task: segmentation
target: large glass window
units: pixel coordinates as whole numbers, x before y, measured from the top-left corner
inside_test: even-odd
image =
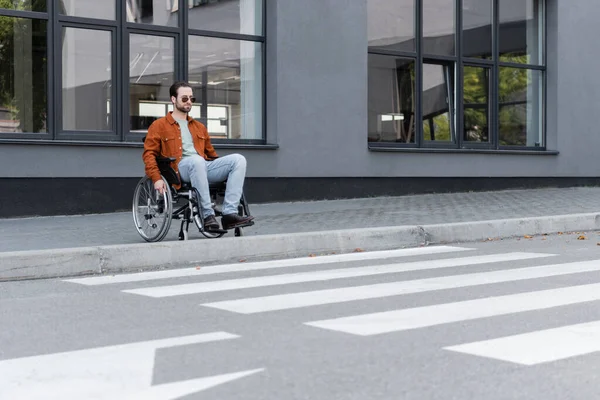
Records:
[[[542,146],[542,109],[541,105],[542,91],[542,71],[517,68],[501,67],[499,75],[499,139],[501,145],[537,147]]]
[[[178,8],[179,0],[126,0],[126,16],[128,22],[158,25],[169,26],[178,26],[179,22]]]
[[[75,28],[63,28],[62,37],[62,129],[72,131],[77,130],[81,131],[90,130],[94,131],[103,130],[112,130],[112,123],[110,109],[112,86],[112,73],[111,32],[107,31]]]
[[[196,100],[190,115],[205,124],[213,138],[239,144],[264,144],[264,69],[265,47],[264,26],[265,0],[0,0],[0,140],[27,139],[47,140],[133,142],[141,145],[140,139],[155,120],[164,117],[172,108],[169,89],[175,81],[188,81],[194,89]]]
[[[492,0],[463,0],[462,5],[462,11],[463,53],[464,57],[492,59],[492,28],[493,24],[492,19],[492,12],[493,4]]]
[[[262,139],[262,44],[258,42],[243,41],[195,36],[189,36],[189,81],[193,88],[198,103],[195,107],[196,117],[207,126],[210,135],[217,138],[236,139]]]
[[[0,0],[0,8],[14,10],[28,11],[47,12],[47,0]]]
[[[537,0],[501,0],[499,4],[500,34],[499,36],[500,56],[500,61],[528,64],[542,64],[541,43],[543,21],[541,17],[543,7],[541,1]]]
[[[166,114],[166,108],[170,103],[169,88],[175,80],[174,48],[175,44],[174,38],[139,34],[130,34],[129,81],[130,131],[146,131],[152,122]]]
[[[367,0],[369,34],[368,103],[368,142],[371,147],[443,147],[455,149],[468,148],[497,150],[508,149],[545,149],[544,128],[544,80],[545,70],[543,49],[544,25],[544,0]],[[418,26],[416,39],[413,33]]]
[[[221,32],[237,33],[249,35],[262,35],[263,31],[263,15],[262,0],[188,0],[189,13],[188,16],[190,29],[207,30]]]
[[[368,43],[371,48],[379,48],[400,51],[406,51],[410,52],[415,51],[415,0],[402,0],[398,1],[390,0],[368,0],[367,4],[368,10]]]
[[[72,16],[93,18],[106,19],[115,19],[115,0],[104,0],[100,1],[96,0],[59,0],[59,12],[62,14]]]
[[[435,55],[445,55],[450,56],[455,55],[456,42],[455,37],[455,17],[456,11],[455,0],[423,0],[423,38],[422,43],[423,49],[423,53]]]
[[[464,84],[463,83],[464,131],[464,140],[470,142],[490,142],[489,132],[490,102],[490,69],[485,67],[469,66],[465,66],[463,74]]]
[[[47,88],[47,21],[0,16],[0,133],[47,133],[47,101],[48,97]]]
[[[423,64],[423,90],[422,95],[423,115],[423,137],[425,141],[438,142],[443,142],[454,141],[454,124],[453,120],[454,106],[454,63],[448,62],[441,62],[435,63],[429,62]]]
[[[369,61],[368,119],[369,133],[368,137],[370,142],[386,142],[415,143],[416,138],[415,127],[415,61],[411,59],[391,57],[383,55],[369,54]]]

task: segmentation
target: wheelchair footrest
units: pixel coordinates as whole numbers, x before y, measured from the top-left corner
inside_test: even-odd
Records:
[[[238,228],[242,228],[249,227],[254,225],[254,221],[250,221],[246,223],[233,226],[230,228],[228,229],[232,230]]]
[[[227,233],[227,230],[221,229],[213,229],[209,230],[205,230],[205,232],[217,234],[223,234]]]

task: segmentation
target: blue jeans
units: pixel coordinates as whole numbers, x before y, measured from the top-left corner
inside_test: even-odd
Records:
[[[188,156],[183,158],[178,165],[181,178],[185,181],[190,182],[199,192],[203,218],[214,215],[214,211],[211,206],[211,202],[209,188],[209,183],[217,183],[227,181],[226,189],[223,204],[222,215],[237,214],[238,208],[242,193],[246,171],[246,161],[245,157],[239,154],[232,154],[226,156],[220,157],[212,161],[207,161],[199,155]]]

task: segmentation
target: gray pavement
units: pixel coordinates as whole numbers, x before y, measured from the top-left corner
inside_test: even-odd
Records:
[[[251,264],[153,272],[73,281],[55,279],[0,283],[0,325],[8,329],[0,329],[0,398],[15,400],[95,398],[99,399],[144,398],[162,399],[277,400],[285,399],[370,400],[560,400],[598,399],[599,351],[600,290],[579,285],[600,284],[600,236],[595,231],[452,245],[455,250],[435,253],[436,245],[368,260],[369,252],[353,254],[354,259],[303,258],[295,265],[276,260],[266,264]],[[325,328],[314,323],[397,310],[403,315],[378,317],[370,323],[347,323]],[[241,310],[256,301],[281,308],[244,315]],[[488,340],[512,338],[518,335],[533,339],[532,345],[524,341],[495,343]],[[368,333],[365,329],[374,329],[393,321],[395,330]],[[481,354],[451,348],[476,343]],[[172,294],[196,284],[198,292]],[[377,289],[399,284],[396,294]],[[577,327],[591,322],[596,324],[586,329]],[[548,329],[559,329],[558,334],[548,335]],[[339,293],[351,293],[345,301]]]
[[[277,235],[307,232],[413,225],[424,225],[576,214],[600,212],[600,188],[592,187],[566,188],[421,195],[307,202],[282,203],[251,205],[251,213],[256,216],[256,225],[245,230],[248,236]],[[134,228],[130,211],[109,214],[9,219],[0,219],[0,252],[19,251],[144,243]],[[176,241],[179,227],[175,220],[165,241]],[[201,235],[190,226],[190,238],[202,239]]]

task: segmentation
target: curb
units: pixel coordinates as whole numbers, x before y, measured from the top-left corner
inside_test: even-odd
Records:
[[[306,256],[310,254],[337,253],[347,253],[359,248],[365,251],[385,250],[443,243],[470,242],[492,238],[507,238],[525,235],[553,234],[558,232],[596,230],[600,229],[600,213],[579,214],[453,223],[419,226],[403,226],[312,232],[199,240],[102,246],[0,253],[0,281],[68,277],[97,274],[108,274],[168,268],[233,262],[248,258],[289,258]]]

